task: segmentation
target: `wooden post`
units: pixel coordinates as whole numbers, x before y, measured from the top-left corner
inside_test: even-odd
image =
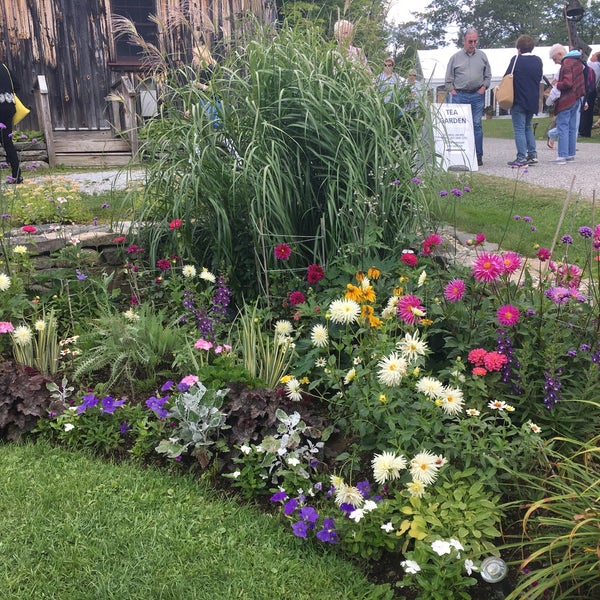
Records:
[[[139,149],[139,144],[137,122],[136,94],[135,89],[129,77],[127,76],[122,76],[121,81],[124,93],[123,95],[124,101],[125,130],[128,136],[131,147],[132,157],[136,157]]]
[[[39,75],[34,85],[34,94],[38,119],[38,127],[44,134],[48,156],[48,163],[49,167],[56,167],[56,156],[54,144],[52,120],[50,109],[47,84],[45,76]]]

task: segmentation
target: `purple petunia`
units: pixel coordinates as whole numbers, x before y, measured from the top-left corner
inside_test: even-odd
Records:
[[[125,399],[116,400],[111,396],[105,396],[101,402],[101,410],[103,413],[110,414],[114,413],[117,408],[123,406],[125,403]]]
[[[163,419],[167,417],[168,413],[164,406],[169,399],[169,396],[165,396],[161,398],[153,396],[146,400],[145,405],[157,415],[159,419]]]
[[[83,403],[76,407],[77,409],[77,414],[81,414],[87,410],[88,408],[92,408],[98,404],[99,400],[94,394],[88,394],[83,396],[82,401],[83,399]]]
[[[297,537],[304,538],[308,537],[307,536],[308,526],[304,521],[298,521],[292,525],[292,529],[294,533]]]
[[[298,506],[299,505],[298,500],[293,498],[288,501],[284,506],[284,514],[289,516],[293,514],[296,510]]]

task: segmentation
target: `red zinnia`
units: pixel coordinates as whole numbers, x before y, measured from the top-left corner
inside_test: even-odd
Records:
[[[293,291],[288,294],[288,298],[291,305],[294,306],[301,304],[302,304],[306,301],[306,297],[305,296],[302,292],[298,291]]]
[[[182,220],[180,219],[174,219],[170,222],[169,226],[171,230],[179,229],[182,225]]]
[[[125,241],[125,237],[123,236],[118,236],[113,239],[113,243],[118,244],[122,243]]]
[[[156,264],[157,268],[163,271],[169,270],[171,266],[171,262],[170,260],[165,258],[166,259],[159,259]]]
[[[34,233],[38,230],[37,229],[35,226],[31,225],[27,225],[22,227],[22,231],[25,233]]]
[[[412,267],[417,265],[418,259],[414,252],[410,250],[403,250],[400,259],[403,263],[407,265]]]
[[[484,252],[478,256],[472,266],[472,271],[476,281],[491,282],[497,279],[504,270],[504,263],[500,255]]]
[[[444,293],[445,298],[448,302],[453,303],[460,301],[463,297],[465,292],[465,282],[461,279],[453,279],[445,286]]]
[[[291,253],[291,249],[289,245],[282,243],[284,244],[277,245],[274,250],[275,257],[279,260],[286,260],[290,257]]]
[[[515,306],[511,305],[502,305],[498,310],[496,315],[498,320],[501,325],[509,327],[514,325],[518,322],[520,317],[520,313],[519,309]]]
[[[316,264],[312,264],[308,266],[307,273],[307,280],[309,284],[316,284],[324,278],[325,274],[324,269],[320,265]]]
[[[412,325],[419,322],[421,317],[414,312],[417,311],[425,312],[425,308],[421,304],[421,299],[417,296],[408,294],[400,298],[398,302],[397,309],[398,316],[406,323]]]

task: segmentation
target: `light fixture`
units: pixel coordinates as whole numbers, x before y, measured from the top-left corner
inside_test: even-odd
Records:
[[[493,585],[496,598],[503,599],[512,591],[512,589],[507,579],[508,569],[506,562],[500,558],[493,556],[489,556],[481,562],[480,573],[481,577],[485,582]]]
[[[565,4],[564,10],[565,16],[568,20],[578,22],[582,20],[585,12],[579,0],[569,0],[569,2]]]

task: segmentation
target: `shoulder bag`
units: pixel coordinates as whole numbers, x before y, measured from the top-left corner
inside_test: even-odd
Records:
[[[3,65],[7,72],[11,83],[12,92],[14,97],[16,111],[13,117],[12,122],[13,126],[16,125],[26,117],[30,113],[30,109],[25,106],[14,92],[14,86],[12,82],[12,78],[8,69],[5,64]]]
[[[512,108],[514,100],[513,73],[518,58],[518,54],[514,60],[511,72],[505,75],[498,86],[494,90],[495,98],[501,109],[507,110]]]

